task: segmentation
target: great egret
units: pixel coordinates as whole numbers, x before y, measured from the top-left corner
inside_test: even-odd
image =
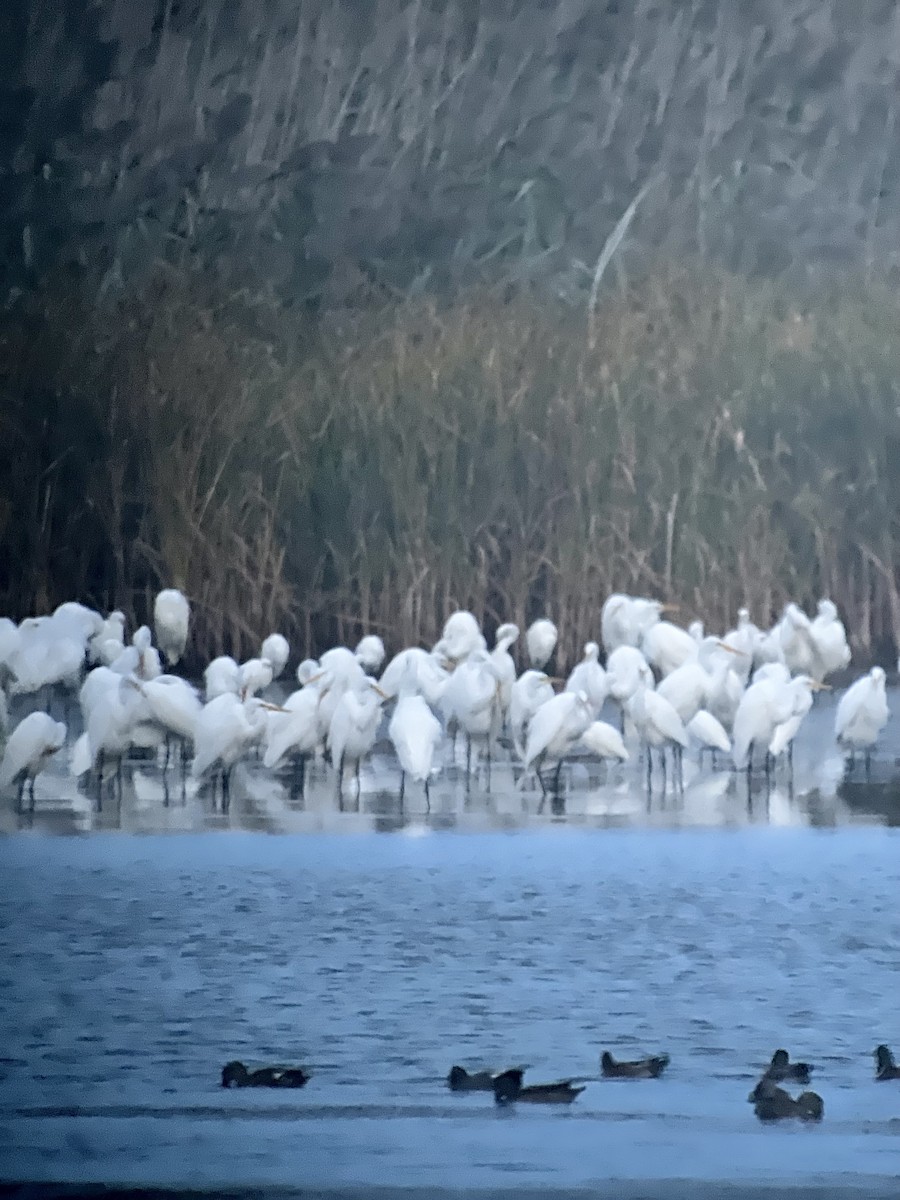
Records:
[[[752,752],[755,745],[766,746],[766,767],[769,762],[769,748],[777,728],[789,720],[801,709],[805,699],[804,694],[819,687],[809,676],[802,675],[788,681],[773,672],[753,681],[745,692],[736,713],[732,732],[733,740],[733,761],[737,769],[752,769]]]
[[[141,723],[152,719],[148,705],[140,690],[140,682],[133,676],[123,676],[105,668],[96,668],[86,680],[81,692],[82,707],[85,712],[85,731],[72,747],[71,772],[78,777],[96,765],[98,770],[98,802],[102,803],[103,772],[106,761],[113,760],[117,763],[114,779],[118,786],[120,800],[122,792],[122,761],[132,745],[135,731]]]
[[[135,673],[140,679],[149,680],[158,677],[162,672],[159,653],[153,645],[151,631],[147,625],[138,628],[132,636],[132,645],[138,652],[138,665]]]
[[[738,611],[737,626],[726,634],[722,640],[731,648],[740,654],[730,668],[738,677],[743,685],[746,685],[753,667],[754,658],[762,635],[760,630],[750,619],[749,610],[745,606]]]
[[[864,750],[868,770],[871,751],[888,720],[889,714],[886,696],[885,671],[877,666],[850,686],[839,702],[835,719],[835,735],[840,746],[853,754],[858,750]]]
[[[641,649],[648,662],[657,668],[664,678],[680,666],[694,658],[697,653],[697,642],[687,631],[667,621],[658,621],[653,623],[644,635],[641,642]]]
[[[190,616],[190,606],[188,600],[180,590],[172,588],[162,590],[157,594],[154,605],[154,627],[157,643],[169,666],[174,666],[184,654],[189,630]]]
[[[544,703],[534,714],[529,725],[524,754],[524,765],[526,773],[533,765],[542,790],[546,796],[546,787],[540,773],[542,767],[548,762],[557,761],[554,789],[558,794],[561,770],[564,759],[590,726],[593,715],[591,705],[585,692],[563,692]]]
[[[465,661],[458,666],[449,679],[443,695],[442,708],[448,718],[455,719],[467,737],[467,779],[471,772],[471,749],[473,740],[485,741],[489,766],[491,742],[500,730],[500,681],[497,666],[488,651],[479,648],[472,652]]]
[[[684,723],[689,722],[696,712],[707,706],[711,698],[727,694],[727,675],[730,669],[729,659],[739,657],[738,652],[732,650],[728,644],[714,637],[706,637],[698,644],[696,656],[675,669],[663,678],[657,688],[657,693],[671,703]],[[741,690],[738,682],[737,692]]]
[[[330,649],[323,653],[320,659],[320,668],[323,674],[318,711],[319,740],[324,742],[328,738],[332,719],[343,694],[348,690],[358,690],[366,688],[370,681],[361,664],[353,652],[345,646],[338,646]]]
[[[233,693],[226,692],[207,702],[196,719],[194,734],[194,757],[190,774],[198,780],[211,771],[220,773],[223,811],[227,811],[230,806],[230,785],[233,768],[264,732],[267,712],[265,705],[254,696],[243,700]]]
[[[818,666],[817,657],[817,649],[812,633],[811,623],[805,613],[794,603],[790,603],[786,606],[780,625],[781,645],[785,663],[792,675],[805,674],[812,676]]]
[[[365,675],[364,682],[347,688],[343,691],[334,710],[329,727],[328,736],[332,765],[337,773],[337,788],[339,798],[342,793],[344,769],[348,763],[355,766],[358,793],[361,760],[369,753],[374,745],[382,714],[383,694],[377,684]]]
[[[380,670],[385,658],[385,649],[383,641],[380,636],[371,634],[363,637],[357,645],[354,653],[366,673],[374,675]]]
[[[816,660],[813,676],[819,683],[829,675],[850,665],[851,653],[847,640],[845,628],[838,615],[837,608],[831,600],[823,599],[819,601],[816,618],[811,622],[810,632],[816,651]]]
[[[25,786],[29,784],[31,810],[35,808],[35,778],[45,767],[49,759],[61,749],[65,742],[67,729],[64,723],[55,721],[46,713],[35,711],[24,717],[9,736],[0,765],[0,787],[6,787],[19,780],[17,807],[21,810]]]
[[[435,647],[450,663],[461,663],[477,650],[486,648],[486,643],[476,620],[472,613],[467,611],[457,611],[450,616],[445,623],[441,638]]]
[[[278,633],[272,633],[265,638],[262,644],[260,657],[270,663],[272,670],[272,678],[276,679],[280,677],[287,663],[290,653],[289,643],[285,637]]]
[[[785,721],[779,724],[774,731],[768,747],[768,752],[774,761],[787,749],[792,768],[793,741],[813,703],[812,689],[798,688],[794,692],[794,702],[790,717]]]
[[[230,694],[237,695],[241,682],[240,667],[232,656],[223,655],[213,659],[204,670],[205,698],[207,703],[221,695]]]
[[[524,745],[530,721],[541,706],[554,697],[555,693],[551,682],[544,672],[530,669],[523,672],[512,686],[510,696],[509,725],[515,751],[520,758],[524,757]]]
[[[628,704],[628,711],[640,739],[647,749],[647,782],[650,787],[652,775],[652,748],[659,748],[665,780],[665,747],[670,746],[673,750],[676,763],[680,765],[680,752],[688,747],[688,736],[683,722],[670,702],[649,687],[645,678],[641,676],[637,689]]]
[[[531,666],[535,669],[543,669],[551,657],[556,646],[558,638],[558,631],[556,625],[548,619],[540,618],[532,623],[526,632],[526,647]]]
[[[654,682],[651,668],[641,651],[630,645],[620,645],[609,656],[607,661],[606,678],[610,696],[620,706],[622,717],[622,727],[623,731],[627,705],[643,681],[647,685],[652,687]]]
[[[517,676],[516,665],[508,650],[519,637],[519,629],[515,624],[507,623],[498,628],[491,656],[496,668],[499,685],[499,700],[501,713],[504,717],[508,711],[511,695],[511,690]]]
[[[166,768],[169,760],[169,739],[173,736],[178,739],[181,747],[182,770],[184,770],[184,742],[193,742],[197,719],[202,711],[203,705],[196,690],[185,680],[178,676],[162,674],[141,684],[140,688],[152,717],[166,733]]]
[[[703,750],[708,749],[714,754],[718,751],[729,755],[732,748],[728,733],[719,720],[708,711],[700,708],[686,724],[686,731],[690,739],[697,743],[701,757]]]
[[[596,720],[591,723],[583,734],[581,740],[583,745],[593,754],[602,759],[612,759],[626,762],[630,757],[621,735],[614,727],[606,722]]]
[[[89,642],[88,651],[89,662],[108,666],[124,648],[125,615],[119,610],[114,610],[105,620]]]
[[[608,657],[617,649],[623,646],[639,647],[645,634],[659,619],[666,606],[655,600],[614,593],[607,598],[601,612],[601,638]]]
[[[422,696],[416,691],[417,679],[415,663],[410,660],[401,684],[399,698],[388,728],[389,737],[394,746],[401,768],[400,804],[403,802],[407,774],[424,785],[426,800],[430,807],[429,779],[431,775],[435,751],[440,743],[442,735],[441,725]]]
[[[443,655],[438,651],[429,651],[416,647],[410,647],[398,653],[386,667],[379,681],[379,686],[388,698],[392,698],[399,693],[400,683],[408,662],[414,662],[417,688],[431,707],[439,704],[450,676],[443,664]]]
[[[294,759],[296,772],[295,787],[298,794],[302,796],[304,789],[306,759],[316,751],[320,740],[318,713],[323,677],[322,673],[307,677],[302,688],[292,694],[285,700],[282,711],[269,713],[265,734],[266,747],[263,759],[264,766],[268,769],[277,768],[285,757],[289,755]]]
[[[246,660],[240,668],[239,695],[244,699],[265,690],[272,683],[274,675],[273,665],[266,657]]]
[[[582,661],[575,666],[569,676],[565,686],[565,691],[575,692],[582,691],[586,693],[596,718],[601,711],[609,690],[606,672],[599,662],[599,648],[596,642],[585,643]]]

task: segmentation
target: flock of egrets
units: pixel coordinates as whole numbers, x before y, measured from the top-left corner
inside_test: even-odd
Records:
[[[519,674],[512,650],[520,631],[513,623],[499,626],[491,649],[472,613],[451,614],[433,648],[404,648],[382,669],[386,651],[379,636],[368,635],[354,648],[337,646],[295,668],[299,688],[277,703],[269,689],[286,669],[291,652],[286,638],[274,632],[262,643],[260,656],[240,664],[226,655],[208,663],[201,689],[171,670],[183,657],[191,621],[189,603],[181,592],[168,588],[155,598],[153,629],[142,625],[127,642],[123,613],[104,616],[76,602],[64,603],[51,615],[15,622],[0,617],[0,729],[7,732],[7,696],[31,710],[8,735],[0,768],[0,788],[15,787],[20,805],[27,785],[34,805],[34,778],[67,743],[67,727],[47,713],[54,690],[77,691],[84,729],[71,748],[70,771],[78,777],[94,775],[99,797],[109,776],[121,786],[121,762],[136,750],[179,761],[183,773],[220,780],[223,806],[228,806],[232,768],[250,754],[272,771],[288,766],[302,792],[305,762],[315,756],[331,762],[339,795],[349,767],[357,773],[375,744],[386,710],[391,709],[387,732],[399,762],[401,800],[408,778],[425,787],[450,759],[446,747],[464,737],[467,781],[474,765],[489,771],[492,757],[507,753],[546,790],[545,772],[555,767],[555,788],[563,761],[576,751],[626,763],[640,747],[650,783],[654,762],[679,785],[683,752],[722,754],[736,770],[771,769],[780,756],[790,756],[794,739],[826,678],[851,663],[846,634],[833,603],[823,599],[813,619],[792,603],[770,630],[760,630],[741,609],[734,630],[708,637],[699,621],[686,630],[663,618],[667,605],[615,593],[603,605],[600,623],[605,666],[598,643],[590,642],[567,678],[551,678],[546,670],[556,648],[557,630],[547,618],[534,621],[524,638],[528,667]],[[847,689],[836,709],[835,734],[841,748],[868,756],[888,718],[884,671],[876,666]],[[599,718],[608,700],[619,712],[618,727]]]

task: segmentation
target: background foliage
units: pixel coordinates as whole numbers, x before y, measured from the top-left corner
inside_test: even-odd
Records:
[[[454,603],[493,619],[555,615],[569,655],[596,630],[598,605],[611,589],[654,591],[723,626],[745,600],[763,622],[792,594],[808,604],[827,591],[840,605],[862,653],[888,655],[900,640],[895,546],[898,518],[897,271],[900,248],[900,163],[895,132],[900,9],[881,0],[745,0],[739,6],[705,0],[491,0],[269,0],[265,3],[35,0],[2,11],[0,258],[0,608],[21,616],[74,595],[139,615],[160,583],[186,586],[198,612],[197,651],[247,650],[273,626],[294,634],[309,648],[372,626],[397,641],[431,635]]]

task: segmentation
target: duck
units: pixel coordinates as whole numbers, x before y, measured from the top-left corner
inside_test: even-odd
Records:
[[[584,1084],[578,1085],[574,1078],[551,1083],[523,1086],[522,1082],[524,1071],[520,1068],[513,1068],[500,1073],[493,1078],[493,1087],[495,1102],[499,1105],[506,1105],[516,1101],[524,1101],[534,1103],[572,1103],[584,1089]]]
[[[266,1066],[250,1070],[242,1062],[235,1060],[226,1064],[222,1071],[221,1085],[225,1088],[250,1087],[301,1088],[308,1082],[310,1075],[300,1067]]]
[[[778,1048],[773,1055],[769,1066],[765,1072],[763,1078],[778,1082],[790,1080],[807,1085],[810,1081],[810,1074],[813,1068],[810,1064],[802,1062],[790,1063],[788,1051]]]
[[[453,1065],[447,1077],[447,1086],[454,1091],[492,1091],[494,1086],[495,1072],[484,1070],[471,1073],[461,1066]]]
[[[795,1100],[772,1080],[763,1078],[751,1094],[754,1098],[755,1114],[759,1120],[764,1122],[790,1118],[797,1118],[806,1122],[821,1121],[824,1114],[824,1105],[822,1099],[817,1093],[805,1091]]]
[[[892,1052],[886,1045],[880,1044],[874,1052],[876,1063],[876,1073],[875,1077],[877,1081],[900,1080],[900,1067],[897,1066]]]
[[[652,1056],[639,1060],[627,1062],[617,1062],[609,1051],[604,1051],[601,1057],[601,1067],[602,1075],[607,1078],[620,1078],[637,1079],[658,1078],[669,1064],[670,1060],[669,1055],[664,1053],[657,1056]]]

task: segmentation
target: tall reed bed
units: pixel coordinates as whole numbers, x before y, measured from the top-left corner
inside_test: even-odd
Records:
[[[840,605],[860,655],[893,655],[900,638],[898,582],[900,303],[887,291],[800,298],[763,282],[670,262],[632,287],[601,297],[589,327],[583,311],[528,292],[469,291],[453,300],[368,298],[352,307],[304,317],[244,297],[210,297],[192,277],[167,269],[111,317],[52,296],[0,340],[1,433],[14,452],[0,472],[0,537],[12,552],[0,577],[0,606],[20,616],[75,595],[143,618],[154,588],[173,581],[187,589],[196,609],[195,651],[248,653],[271,628],[283,629],[304,653],[374,628],[393,646],[434,637],[452,607],[469,607],[489,623],[553,615],[568,661],[597,630],[600,605],[613,589],[660,595],[721,629],[745,602],[760,623],[772,618],[789,595],[809,605],[826,592]]]

